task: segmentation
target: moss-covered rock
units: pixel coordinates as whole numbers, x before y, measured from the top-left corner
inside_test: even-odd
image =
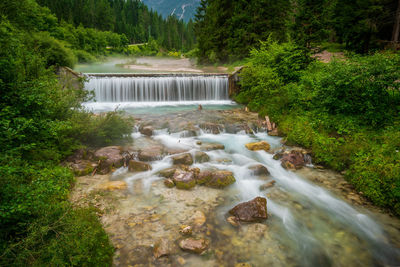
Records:
[[[196,181],[195,176],[193,172],[188,172],[180,170],[176,170],[176,171],[173,177],[173,180],[175,184],[178,189],[183,189],[187,190],[192,188],[195,187],[196,183]]]
[[[204,171],[200,173],[197,177],[196,181],[198,184],[202,184],[208,186],[208,187],[219,188],[223,188],[234,183],[236,180],[232,172],[223,170],[218,170],[216,171]]]
[[[72,170],[76,176],[83,176],[91,174],[96,166],[96,164],[86,160],[76,160],[76,161],[72,163],[68,163],[69,166]]]

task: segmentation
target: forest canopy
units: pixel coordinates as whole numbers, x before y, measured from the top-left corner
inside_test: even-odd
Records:
[[[383,48],[391,40],[397,5],[397,1],[389,0],[362,0],[356,1],[334,0],[296,0],[292,1],[280,0],[275,1],[265,0],[238,1],[222,0],[202,0],[196,16],[195,30],[199,49],[198,56],[203,62],[231,61],[247,57],[251,48],[259,45],[260,40],[266,40],[269,36],[278,41],[294,41],[303,46],[309,48],[314,47],[324,42],[338,43],[343,45],[346,49],[360,53],[367,53],[372,50]]]

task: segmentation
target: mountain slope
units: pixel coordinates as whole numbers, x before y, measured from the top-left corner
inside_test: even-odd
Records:
[[[187,22],[191,19],[193,19],[196,12],[196,10],[200,3],[200,0],[142,0],[142,2],[152,9],[160,13],[163,17],[167,17],[170,15],[174,15],[183,20]]]

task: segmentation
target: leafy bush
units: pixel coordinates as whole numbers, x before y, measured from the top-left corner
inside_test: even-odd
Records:
[[[371,56],[355,56],[345,61],[334,61],[329,64],[321,64],[317,73],[306,73],[315,79],[312,85],[313,95],[313,107],[320,110],[334,115],[339,114],[352,116],[358,118],[360,123],[375,126],[386,122],[392,118],[396,113],[395,105],[399,103],[399,95],[400,83],[397,81],[400,76],[400,56],[394,55],[375,54]]]
[[[293,43],[288,43],[280,44],[271,40],[261,43],[260,49],[253,49],[248,63],[242,72],[241,77],[241,90],[236,99],[238,102],[248,104],[251,110],[261,111],[261,115],[268,114],[274,118],[288,108],[289,95],[285,84],[298,81],[302,70],[305,69],[310,61],[310,59],[305,51]]]
[[[258,50],[252,50],[249,62],[241,75],[241,90],[235,99],[257,111],[263,116],[267,114],[278,124],[281,132],[286,135],[288,142],[307,147],[312,149],[314,162],[341,171],[346,170],[346,178],[360,191],[377,205],[390,208],[400,216],[400,168],[399,151],[400,129],[398,125],[400,105],[400,54],[378,54],[367,56],[352,56],[345,60],[337,60],[327,64],[318,62],[307,65],[310,61],[302,51],[292,44],[279,44],[268,41]]]
[[[71,119],[71,125],[70,134],[72,138],[79,141],[84,144],[95,147],[106,146],[112,144],[122,144],[131,140],[131,135],[133,128],[133,120],[130,118],[124,118],[122,112],[115,111],[113,112],[108,112],[104,114],[95,115],[91,113],[82,112],[76,113],[74,115]]]
[[[78,62],[85,63],[91,63],[96,61],[96,57],[95,57],[91,54],[83,50],[74,50],[74,53],[78,60]]]
[[[101,145],[116,141],[121,142],[128,139],[132,130],[131,123],[116,112],[97,117],[83,110],[80,103],[88,98],[86,91],[60,85],[53,66],[65,65],[70,55],[62,43],[45,33],[29,33],[19,30],[7,21],[1,19],[0,24],[0,129],[0,144],[2,151],[0,158],[0,266],[90,266],[111,265],[113,249],[94,211],[86,209],[74,209],[68,201],[68,197],[74,178],[70,170],[60,166],[60,161],[71,153],[73,149],[83,145]]]
[[[62,42],[52,37],[48,33],[42,32],[33,34],[31,42],[32,46],[35,47],[42,57],[45,59],[47,67],[54,66],[64,66],[73,67],[77,60],[74,54],[71,49],[67,48]]]

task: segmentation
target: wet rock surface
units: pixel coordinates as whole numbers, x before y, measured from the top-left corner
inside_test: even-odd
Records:
[[[267,168],[263,165],[259,164],[255,165],[253,165],[248,168],[252,171],[252,174],[258,176],[263,175],[267,176],[271,174],[270,173]]]
[[[215,143],[202,143],[201,148],[201,150],[205,151],[220,150],[224,150],[225,148],[225,146],[221,144]]]
[[[281,164],[283,168],[293,170],[299,169],[305,166],[306,164],[305,158],[305,154],[301,151],[293,150],[291,152],[285,153],[282,156],[281,160],[282,164]]]
[[[110,172],[113,168],[118,168],[124,165],[124,158],[122,155],[122,151],[123,153],[122,147],[116,146],[108,146],[110,147],[105,147],[98,150],[94,153],[94,155],[95,159],[99,161],[99,165],[96,171],[102,174],[106,174]]]
[[[144,135],[148,136],[152,136],[154,131],[154,128],[151,126],[143,126],[145,127],[140,127],[139,132]]]
[[[236,217],[239,221],[248,222],[255,222],[264,220],[268,218],[266,205],[267,201],[266,198],[258,197],[248,202],[241,203],[237,205],[232,209],[228,212],[232,215]]]
[[[210,158],[207,153],[200,151],[196,151],[195,154],[195,162],[198,163],[202,163],[210,161]]]
[[[192,165],[193,163],[193,158],[191,154],[189,153],[185,153],[180,155],[174,156],[172,157],[173,163],[174,165],[178,165],[182,164],[183,165]]]
[[[260,142],[249,143],[245,145],[247,149],[251,150],[252,151],[256,151],[263,150],[267,152],[270,150],[270,144],[264,141],[260,141]]]
[[[200,254],[205,251],[208,247],[208,240],[204,239],[197,239],[191,238],[188,238],[181,240],[179,243],[180,248],[186,251],[192,252],[193,253]]]
[[[194,175],[193,172],[188,171],[176,170],[176,171],[174,174],[173,179],[174,183],[178,189],[190,189],[196,186],[196,180]]]
[[[150,164],[144,162],[134,161],[135,160],[130,160],[129,163],[128,168],[130,172],[142,172],[151,170],[152,168]]]

